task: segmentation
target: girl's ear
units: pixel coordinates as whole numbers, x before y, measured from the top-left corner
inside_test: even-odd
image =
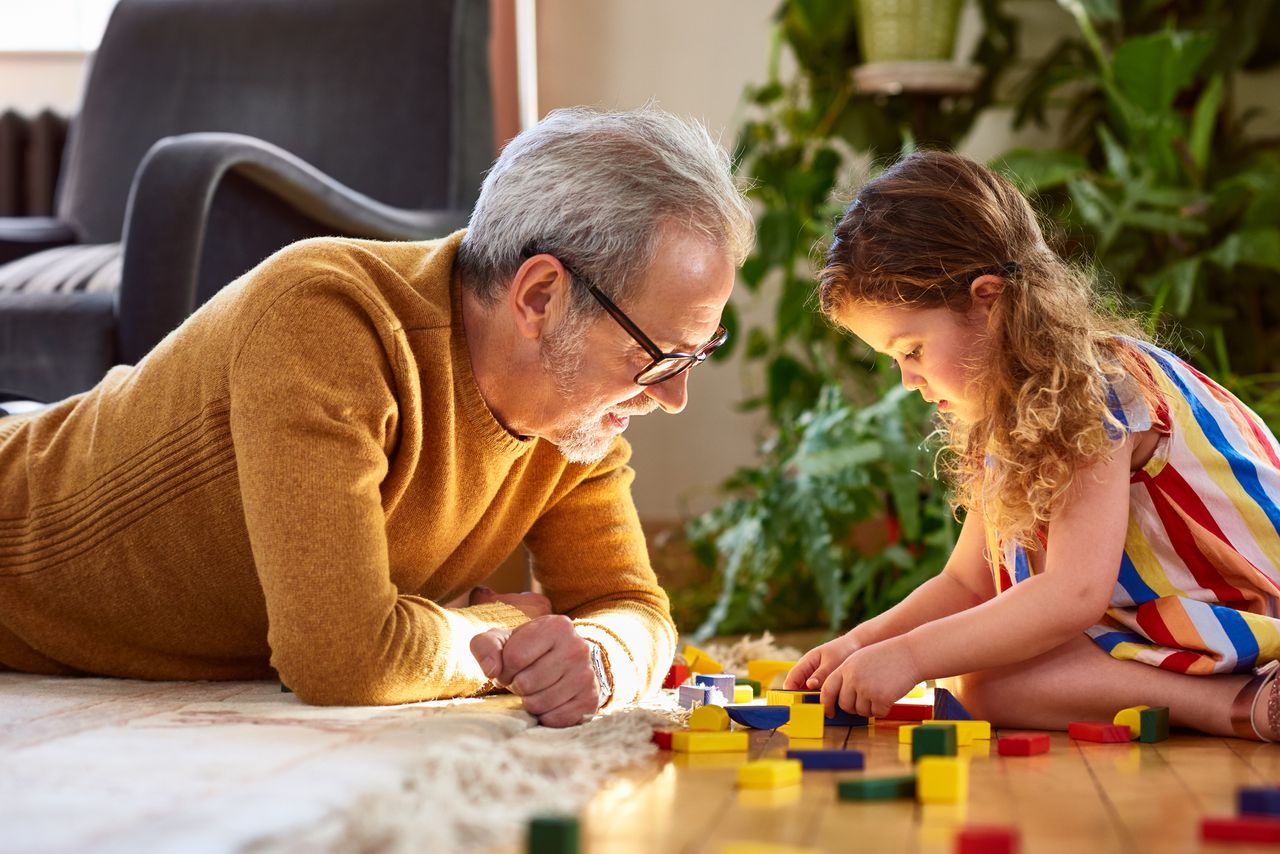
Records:
[[[977,306],[989,308],[1002,292],[1006,281],[1001,277],[990,273],[979,277],[972,282],[970,292],[972,302]]]

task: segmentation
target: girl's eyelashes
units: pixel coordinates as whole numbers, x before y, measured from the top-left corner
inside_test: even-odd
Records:
[[[919,358],[922,348],[919,346],[917,346],[903,356],[904,359],[914,359]]]

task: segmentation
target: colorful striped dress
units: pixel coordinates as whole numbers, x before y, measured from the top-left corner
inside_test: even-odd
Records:
[[[1155,427],[1163,434],[1150,461],[1131,475],[1128,527],[1116,585],[1106,615],[1086,633],[1113,656],[1192,674],[1247,672],[1280,656],[1280,445],[1261,419],[1230,393],[1174,355],[1150,344],[1133,341],[1163,398],[1153,414],[1138,394],[1111,392],[1112,412],[1128,431],[1139,432]],[[987,526],[987,545],[998,594],[1033,574],[1026,551],[1015,543],[1001,543],[998,533]]]

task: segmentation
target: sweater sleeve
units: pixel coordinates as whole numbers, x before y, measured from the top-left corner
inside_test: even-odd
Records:
[[[325,705],[389,704],[477,693],[489,684],[469,650],[470,638],[493,627],[516,627],[527,620],[521,612],[502,603],[448,610],[422,597],[399,594],[390,577],[384,505],[390,454],[397,448],[399,413],[395,366],[407,356],[402,329],[358,284],[329,278],[305,281],[283,290],[255,322],[242,341],[230,375],[231,427],[248,535],[266,603],[271,661],[284,683],[304,702]]]
[[[631,494],[634,471],[627,465],[631,448],[621,439],[591,473],[544,512],[525,539],[533,558],[533,570],[556,611],[572,617],[580,635],[601,646],[613,687],[610,705],[631,702],[659,687],[674,656],[676,636],[667,598],[650,566],[646,544]]]

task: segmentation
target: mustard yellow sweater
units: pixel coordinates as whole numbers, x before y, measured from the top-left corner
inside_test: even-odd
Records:
[[[329,239],[307,240],[281,251],[224,289],[136,366],[114,368],[97,387],[36,415],[0,418],[0,669],[161,679],[281,678],[304,701],[319,704],[386,704],[476,693],[487,685],[467,646],[474,634],[526,621],[521,611],[501,604],[452,609],[441,606],[482,581],[524,540],[554,610],[572,616],[581,634],[601,644],[614,684],[614,701],[628,701],[659,683],[675,647],[667,600],[652,572],[630,492],[629,447],[619,438],[604,461],[592,466],[570,464],[546,441],[517,439],[497,422],[480,396],[471,369],[453,266],[461,232],[439,242],[399,243]]]

